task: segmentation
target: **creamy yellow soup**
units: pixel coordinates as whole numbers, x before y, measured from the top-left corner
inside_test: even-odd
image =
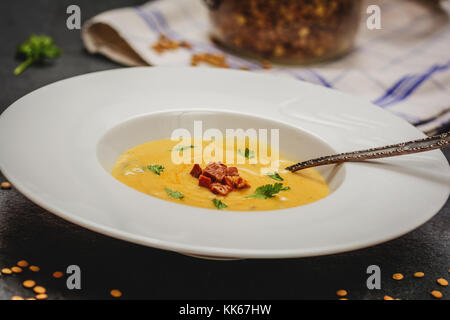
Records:
[[[217,209],[214,199],[222,201],[226,206],[225,210],[246,211],[274,210],[299,206],[314,202],[328,196],[328,186],[325,180],[315,169],[311,168],[294,173],[284,170],[284,168],[297,162],[284,159],[280,157],[278,173],[282,181],[275,180],[268,175],[273,172],[264,172],[263,168],[267,168],[267,165],[257,164],[250,164],[248,158],[244,164],[229,163],[223,161],[226,165],[237,167],[242,178],[248,181],[251,187],[233,191],[225,196],[213,194],[209,189],[198,185],[198,179],[190,175],[194,162],[194,151],[189,147],[180,152],[191,152],[192,164],[175,164],[171,157],[172,149],[180,143],[168,139],[162,139],[145,143],[132,148],[120,155],[112,171],[113,176],[126,185],[149,195],[181,204],[211,209]],[[257,188],[264,185],[282,183],[284,188],[289,186],[289,190],[279,192],[272,197],[265,199],[251,197]],[[165,167],[158,174],[147,167],[156,165]],[[176,192],[179,198],[180,192],[183,197],[178,199],[168,194],[167,189]],[[204,168],[208,163],[202,162],[200,167]],[[204,141],[201,148],[210,143]],[[226,150],[224,145],[224,155]]]

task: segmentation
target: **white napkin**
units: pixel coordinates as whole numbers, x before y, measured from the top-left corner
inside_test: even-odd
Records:
[[[271,70],[262,69],[260,63],[227,53],[227,63],[233,68],[246,67],[255,72],[282,74],[361,96],[417,126],[422,131],[432,133],[447,128],[450,123],[450,32],[449,22],[450,4],[447,0],[442,3],[442,9],[424,6],[416,2],[405,0],[376,0],[369,3],[381,5],[382,30],[367,30],[366,25],[367,16],[363,17],[355,48],[351,53],[338,60],[313,66],[299,67],[273,66]],[[128,66],[147,65],[190,65],[191,53],[204,52],[223,52],[210,41],[208,34],[209,28],[208,12],[201,0],[160,0],[150,2],[139,7],[131,7],[107,11],[92,18],[83,26],[82,37],[87,50],[92,53],[100,53],[115,61]],[[182,48],[158,54],[150,47],[157,42],[161,32],[174,40],[184,40],[193,45],[191,49]]]

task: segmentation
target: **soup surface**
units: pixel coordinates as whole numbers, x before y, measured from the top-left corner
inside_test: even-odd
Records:
[[[179,142],[168,139],[162,139],[145,143],[134,147],[120,155],[112,171],[112,175],[121,182],[137,190],[152,196],[182,204],[211,209],[221,209],[239,211],[249,211],[272,210],[287,208],[304,205],[322,199],[328,195],[328,187],[326,181],[315,169],[311,168],[294,173],[284,170],[284,168],[297,162],[284,159],[280,156],[278,175],[269,167],[260,163],[250,164],[250,159],[257,153],[247,149],[247,152],[235,151],[246,155],[244,164],[230,163],[223,161],[226,165],[237,167],[240,176],[247,181],[250,187],[234,190],[225,196],[214,194],[207,188],[199,186],[199,180],[191,175],[190,172],[195,162],[193,149],[197,147],[187,145],[180,148]],[[258,187],[269,185],[282,184],[283,190],[268,197],[254,196],[262,191]],[[171,155],[174,148],[180,153],[189,152],[192,160],[190,164],[174,164]],[[205,168],[208,163],[200,162],[200,167]],[[211,142],[204,141],[202,148]],[[224,145],[224,155],[227,149]]]

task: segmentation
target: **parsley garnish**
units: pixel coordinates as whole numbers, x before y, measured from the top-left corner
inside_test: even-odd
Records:
[[[59,47],[55,45],[52,38],[48,36],[44,35],[32,35],[17,48],[17,52],[25,61],[14,70],[14,74],[17,75],[21,73],[29,66],[34,63],[38,63],[57,58],[61,55],[62,51]]]
[[[272,185],[270,184],[269,184],[258,187],[252,195],[246,197],[248,198],[252,198],[265,199],[272,198],[273,196],[281,191],[285,191],[290,190],[289,186],[285,187],[284,188],[282,183],[276,183]]]
[[[254,152],[250,150],[248,149],[250,148],[246,148],[245,151],[246,152],[242,152],[239,148],[238,153],[239,155],[243,156],[248,159],[250,159],[254,158]]]
[[[284,181],[284,179],[277,173],[279,172],[275,172],[273,173],[269,173],[266,175],[274,180],[279,181]]]
[[[184,198],[184,196],[181,192],[177,191],[174,191],[170,189],[166,188],[165,189],[165,190],[169,196],[175,199],[180,199]]]
[[[192,145],[188,145],[190,146],[178,146],[173,149],[173,151],[183,152],[184,151],[188,149],[194,148],[194,146]]]
[[[216,199],[214,199],[212,200],[217,209],[224,209],[228,207],[227,205],[220,200]]]
[[[158,175],[160,175],[163,170],[164,172],[164,167],[160,165],[148,165],[147,168],[151,171]]]

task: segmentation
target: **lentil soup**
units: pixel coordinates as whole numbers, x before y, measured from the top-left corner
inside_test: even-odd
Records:
[[[113,167],[112,174],[117,180],[134,189],[149,195],[166,200],[191,206],[212,209],[223,209],[237,211],[249,211],[274,210],[300,206],[320,200],[328,195],[328,186],[324,178],[314,168],[306,169],[294,174],[283,169],[297,162],[280,157],[278,172],[263,172],[267,165],[249,163],[248,158],[244,164],[218,163],[209,164],[204,162],[194,165],[194,153],[189,150],[195,146],[189,146],[179,152],[191,152],[192,164],[175,164],[171,157],[172,150],[179,143],[170,139],[163,139],[148,142],[134,147],[121,154]],[[256,152],[245,149],[246,158],[253,157]],[[218,178],[214,175],[217,171],[223,170],[223,177]],[[233,178],[229,185],[224,181],[229,178]],[[203,141],[203,148],[211,142]],[[224,145],[224,155],[227,150]],[[196,174],[195,166],[199,170]]]

